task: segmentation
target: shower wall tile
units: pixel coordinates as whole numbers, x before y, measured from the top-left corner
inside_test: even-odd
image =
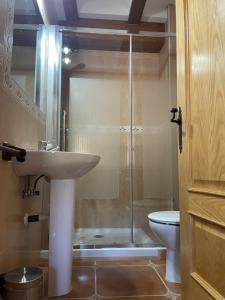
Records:
[[[41,235],[41,229],[40,224],[35,224],[27,226],[23,225],[23,218],[25,213],[41,213],[42,202],[40,196],[33,199],[22,199],[22,191],[24,187],[24,179],[16,176],[12,168],[12,163],[0,160],[0,252],[0,274],[17,267],[29,264],[35,264],[39,255]],[[10,34],[13,20],[11,18],[9,24],[1,21],[3,20],[7,21],[8,7],[12,5],[13,0],[1,0],[0,19],[1,24],[0,39],[2,49],[0,46],[0,142],[5,141],[23,148],[37,149],[38,141],[44,138],[44,125],[29,111],[22,105],[3,83],[5,76],[5,68],[2,68],[1,62],[6,59],[6,52],[1,52],[5,45],[12,37]],[[9,36],[5,36],[6,31]]]
[[[70,151],[79,150],[99,151],[103,153],[106,148],[111,156],[105,156],[100,164],[88,175],[78,181],[76,199],[75,228],[124,227],[129,227],[130,222],[129,199],[129,137],[130,133],[128,129],[130,124],[129,106],[128,53],[104,51],[90,51],[80,50],[76,58],[78,63],[85,63],[86,67],[82,71],[74,73],[70,83],[74,102],[70,108]],[[133,53],[133,124],[136,128],[133,133],[134,150],[133,154],[134,164],[134,201],[138,204],[134,206],[135,226],[140,227],[148,234],[149,230],[147,214],[154,210],[171,209],[171,186],[170,179],[172,175],[169,161],[170,151],[167,146],[168,132],[168,125],[164,124],[169,117],[169,107],[167,79],[160,79],[160,54]],[[108,126],[104,136],[102,134],[102,144],[93,147],[97,142],[100,133],[98,121],[94,120],[91,114],[98,109],[99,120],[104,120],[104,126]],[[88,115],[88,125],[92,119],[92,127],[87,134],[81,127],[85,125],[83,116],[78,112],[89,96],[93,103],[85,106],[81,113]],[[89,80],[102,82],[96,91],[93,87],[84,92],[75,82]],[[108,182],[102,171],[107,167],[105,171],[109,173],[114,169],[115,175]],[[108,96],[104,91],[104,84],[111,82],[112,87],[108,86]],[[112,126],[117,126],[116,140],[113,136]],[[117,106],[117,113],[114,107],[109,110],[112,93],[113,95],[112,105]],[[112,121],[112,114],[119,114],[119,120]],[[99,98],[105,95],[104,100],[99,108]],[[148,199],[157,198],[155,202]],[[112,167],[110,160],[114,159]],[[78,145],[84,148],[77,149]],[[119,81],[120,85],[114,85]],[[95,99],[95,107],[92,99]],[[91,136],[94,137],[91,144]],[[119,148],[115,148],[115,142]],[[120,179],[116,183],[116,178]],[[104,189],[104,193],[99,192]]]
[[[143,136],[142,132],[135,132],[133,136],[133,145],[134,149],[133,158],[133,179],[134,177],[133,183],[133,187],[134,199],[143,199],[144,195],[143,193],[144,191],[143,187],[144,189],[143,182],[144,184],[143,163],[144,163],[143,158]]]
[[[30,199],[22,199],[22,191],[24,187],[24,179],[17,177],[12,168],[12,163],[3,161],[0,160],[0,231],[1,235],[0,244],[0,248],[7,255],[8,265],[10,269],[19,265],[27,263],[27,258],[29,257],[29,253],[40,249],[41,229],[41,225],[37,223],[26,226],[23,223],[23,218],[25,213],[36,214],[41,213],[42,203],[41,196]],[[38,141],[44,138],[43,126],[39,122],[35,120],[25,111],[20,107],[19,103],[14,102],[0,89],[0,108],[1,106],[0,117],[1,121],[0,130],[1,141],[6,141],[17,146],[26,148],[30,147],[36,150]],[[7,265],[3,268],[0,264],[0,272],[7,271]],[[33,258],[37,257],[36,252]],[[8,123],[10,119],[12,122]]]
[[[144,198],[144,165],[145,163],[143,155],[144,154],[143,141],[143,112],[143,103],[142,101],[143,97],[150,97],[146,94],[148,83],[153,80],[157,80],[158,76],[159,62],[159,54],[149,54],[145,53],[143,56],[138,53],[133,53],[133,78],[132,82],[133,88],[132,98],[133,108],[133,145],[134,149],[133,154],[133,185],[134,201],[142,201]],[[134,224],[138,223],[137,216],[138,215],[134,215]],[[142,216],[141,219],[145,218],[145,216]],[[139,214],[138,218],[140,218]]]
[[[75,228],[108,228],[112,227],[117,228],[128,227],[129,223],[129,207],[127,203],[121,199],[108,199],[104,200],[100,199],[101,200],[92,199],[86,200],[88,199],[77,198],[77,204],[75,210]]]
[[[134,135],[134,144],[139,138],[139,143],[134,147],[135,158],[142,157],[140,163],[136,168],[142,168],[142,180],[140,180],[140,175],[135,175],[135,182],[139,181],[142,182],[142,195],[140,194],[135,195],[135,199],[143,199],[155,197],[162,198],[166,198],[170,201],[171,200],[170,181],[171,176],[170,157],[170,153],[168,145],[169,138],[168,134],[169,130],[169,105],[167,96],[168,92],[168,86],[166,81],[160,81],[157,79],[148,80],[134,77],[134,102],[138,100],[141,107],[142,125],[142,131],[138,132]],[[142,91],[139,95],[135,94],[135,89],[138,89]]]
[[[120,135],[120,160],[119,181],[119,197],[121,204],[121,209],[125,210],[124,212],[126,216],[125,220],[121,220],[124,225],[122,226],[124,227],[128,227],[128,222],[129,214],[128,210],[129,204],[129,193],[128,195],[129,187],[129,173],[128,164],[129,154],[128,150],[129,144],[129,136],[127,133],[121,132]],[[115,215],[113,220],[117,219],[117,216]]]
[[[120,158],[119,181],[119,197],[121,209],[121,212],[123,212],[123,216],[120,218],[115,214],[112,219],[110,228],[116,226],[111,224],[115,222],[121,225],[117,227],[129,227],[130,221],[130,216],[129,193],[129,132],[123,130],[129,123],[129,115],[128,111],[129,103],[129,78],[127,75],[123,77],[123,89],[119,92],[121,93],[120,98],[120,125],[122,130],[120,130]],[[129,66],[127,63],[127,69]]]
[[[76,227],[129,227],[128,196],[128,145],[129,140],[126,132],[121,131],[121,126],[128,126],[129,117],[127,109],[128,105],[128,53],[113,52],[107,51],[90,51],[80,50],[77,58],[77,62],[85,62],[86,68],[81,72],[74,74],[70,81],[70,106],[69,127],[70,131],[69,138],[69,151],[90,152],[101,155],[101,160],[98,166],[85,176],[77,181],[75,224]]]
[[[95,168],[85,176],[77,180],[78,190],[80,190],[84,199],[92,198],[97,199],[110,199],[119,197],[119,176],[120,154],[120,91],[123,87],[121,81],[112,79],[74,78],[70,80],[70,119],[69,126],[70,130],[69,141],[69,151],[83,152],[96,154],[101,156],[101,159],[96,168]]]

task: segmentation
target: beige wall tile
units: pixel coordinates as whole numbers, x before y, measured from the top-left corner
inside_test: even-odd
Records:
[[[128,53],[101,51],[90,51],[80,50],[76,58],[78,63],[85,62],[86,66],[81,72],[74,74],[70,82],[70,134],[69,151],[93,152],[102,155],[102,161],[92,172],[77,181],[75,228],[92,227],[129,227],[129,196],[128,192],[129,172],[128,165],[129,131],[119,131],[119,126],[129,126],[129,104],[128,93],[129,89],[128,74]],[[133,53],[133,124],[144,129],[134,132],[134,199],[137,204],[134,208],[134,226],[143,228],[145,232],[149,232],[148,227],[147,214],[155,210],[172,209],[172,188],[171,184],[172,170],[171,162],[169,110],[170,106],[168,76],[161,78],[160,54],[138,53]],[[168,51],[165,45],[163,52],[163,61],[168,60]],[[110,172],[115,172],[114,176],[107,180]],[[116,127],[118,131],[116,139],[113,133]],[[101,135],[101,143],[97,143]],[[158,197],[157,201],[150,201]],[[111,155],[105,155],[105,151]]]
[[[25,213],[41,213],[42,203],[41,197],[36,197],[33,199],[22,199],[22,191],[24,187],[24,179],[16,176],[13,170],[11,162],[7,162],[0,160],[0,274],[16,267],[28,264],[34,264],[39,254],[41,235],[41,228],[40,224],[31,224],[28,226],[23,225],[23,218]],[[12,90],[5,83],[6,70],[1,63],[5,61],[9,64],[6,56],[9,53],[4,49],[10,48],[10,43],[12,36],[12,12],[13,0],[2,0],[0,6],[0,21],[1,25],[0,38],[0,142],[5,141],[15,145],[29,149],[37,149],[38,141],[44,138],[44,124],[29,110],[27,105],[22,103],[15,94],[14,96]]]

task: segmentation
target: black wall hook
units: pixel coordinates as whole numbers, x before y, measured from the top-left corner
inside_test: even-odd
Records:
[[[2,151],[2,160],[6,160],[9,161],[13,158],[11,157],[16,157],[17,161],[20,162],[25,162],[26,150],[18,147],[16,147],[5,142],[1,144],[0,145],[0,151]]]
[[[177,124],[179,127],[179,150],[181,154],[182,150],[182,111],[180,106],[179,109],[175,108],[172,108],[170,112],[173,114],[173,115],[170,121]],[[176,115],[178,112],[178,116],[176,120]]]

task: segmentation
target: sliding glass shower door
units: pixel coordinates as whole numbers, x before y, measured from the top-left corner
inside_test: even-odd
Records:
[[[176,129],[170,125],[170,108],[176,105],[176,58],[175,47],[171,48],[171,41],[175,39],[162,34],[149,33],[145,35],[130,35],[124,32],[90,29],[67,29],[63,28],[62,85],[62,130],[61,134],[62,150],[96,154],[101,156],[101,160],[98,166],[85,176],[77,180],[74,233],[74,247],[83,247],[126,246],[132,244],[151,247],[157,246],[159,242],[149,228],[147,216],[152,211],[173,209],[177,201]]]
[[[77,180],[76,204],[75,213],[75,226],[74,245],[116,245],[130,243],[130,220],[129,185],[129,143],[130,137],[129,108],[129,70],[130,40],[129,36],[112,35],[92,33],[83,33],[63,31],[63,48],[68,47],[70,52],[64,55],[62,71],[62,109],[66,118],[67,127],[66,150],[71,151],[101,155],[101,160],[98,166],[85,176]],[[67,65],[67,57],[70,61]]]
[[[178,208],[178,181],[177,158],[177,128],[170,122],[171,116],[170,109],[177,106],[176,87],[176,44],[174,36],[149,36],[134,36],[132,43],[132,95],[133,117],[133,208],[134,240],[137,244],[143,234],[142,244],[149,243],[149,239],[145,240],[143,233],[150,237],[151,243],[158,242],[157,238],[151,231],[148,223],[147,216],[150,212],[165,210],[173,210]]]

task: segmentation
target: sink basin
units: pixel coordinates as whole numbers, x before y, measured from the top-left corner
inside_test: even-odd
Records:
[[[69,152],[43,151],[27,151],[26,160],[22,163],[14,160],[13,165],[15,172],[18,176],[33,175],[44,175],[50,178],[50,209],[49,232],[49,261],[48,284],[48,296],[51,297],[59,296],[67,294],[71,291],[72,281],[72,268],[73,246],[74,215],[76,178],[83,176],[96,166],[100,160],[99,156],[88,154]]]
[[[39,175],[43,174],[51,179],[75,179],[84,175],[97,165],[101,157],[95,155],[71,152],[41,151],[27,151],[26,160],[22,163],[14,161],[14,168],[15,172],[18,176],[33,175]]]

